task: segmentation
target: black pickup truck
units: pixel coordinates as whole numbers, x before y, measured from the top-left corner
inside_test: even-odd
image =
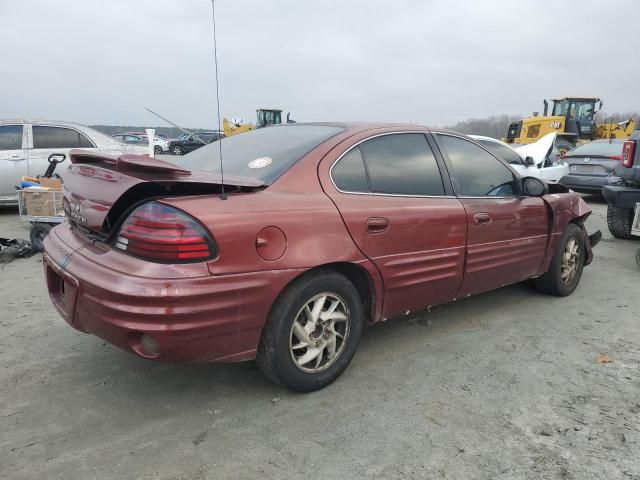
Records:
[[[640,129],[637,129],[623,146],[621,163],[616,169],[615,174],[621,178],[619,184],[605,186],[601,192],[608,204],[607,213],[607,226],[614,237],[627,239],[632,238],[631,233],[635,204],[640,201]]]

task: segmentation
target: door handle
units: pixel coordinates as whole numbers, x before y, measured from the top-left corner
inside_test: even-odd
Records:
[[[17,156],[18,155],[13,155],[8,158],[9,161],[17,162],[18,161],[22,161],[26,160],[26,158]]]
[[[473,216],[474,224],[479,225],[487,225],[491,223],[492,222],[492,218],[490,214],[486,213],[478,213]]]
[[[383,233],[389,229],[389,219],[382,217],[372,217],[367,220],[367,231],[372,234],[379,233]]]

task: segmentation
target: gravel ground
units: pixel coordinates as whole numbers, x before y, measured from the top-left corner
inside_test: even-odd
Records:
[[[368,327],[353,364],[337,382],[322,391],[306,395],[290,393],[267,382],[253,364],[219,365],[170,365],[142,360],[70,328],[52,309],[45,290],[39,256],[13,262],[0,271],[2,309],[0,316],[0,478],[18,479],[132,479],[375,478],[388,480],[419,478],[468,479],[640,479],[640,327],[638,323],[640,300],[633,292],[640,273],[633,257],[640,244],[612,239],[606,228],[604,203],[589,196],[594,212],[588,223],[589,230],[602,229],[604,237],[576,292],[566,299],[543,296],[522,283],[448,305],[421,316]],[[0,236],[28,236],[13,210],[0,210]]]

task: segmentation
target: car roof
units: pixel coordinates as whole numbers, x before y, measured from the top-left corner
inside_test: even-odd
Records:
[[[600,101],[600,99],[596,97],[561,97],[559,98],[555,98],[550,100],[553,101],[562,101],[566,100],[581,101]]]
[[[0,124],[15,124],[19,123],[24,124],[24,123],[36,125],[53,125],[73,127],[77,127],[90,128],[83,124],[73,122],[57,120],[36,119],[16,118],[11,119],[0,119]]]

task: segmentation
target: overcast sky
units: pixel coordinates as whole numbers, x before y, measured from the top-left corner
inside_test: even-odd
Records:
[[[640,109],[640,52],[637,39],[640,2],[633,0],[606,2],[600,0],[462,1],[440,0],[388,1],[216,0],[216,11],[222,116],[254,120],[256,107],[282,108],[298,121],[359,120],[412,122],[442,126],[472,117],[541,111],[543,98],[570,95],[601,96],[608,112]],[[0,118],[23,117],[68,120],[87,124],[164,125],[142,108],[147,106],[185,126],[214,128],[216,119],[211,0],[0,0]]]

